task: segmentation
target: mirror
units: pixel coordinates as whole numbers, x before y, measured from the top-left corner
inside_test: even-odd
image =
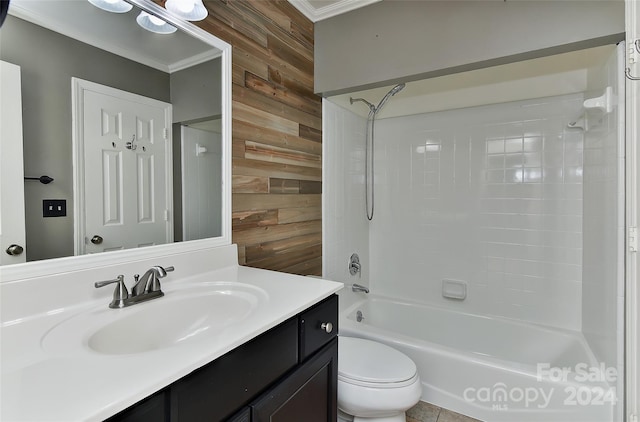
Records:
[[[227,159],[230,139],[230,84],[226,75],[230,66],[230,49],[228,45],[191,24],[174,19],[162,8],[147,0],[130,0],[136,6],[128,13],[112,13],[99,9],[85,0],[11,0],[8,17],[0,29],[0,60],[21,66],[22,88],[26,260],[31,261],[206,238],[228,244],[230,239],[228,191],[230,171]],[[171,34],[155,34],[144,29],[135,22],[142,9],[173,23],[179,30]],[[168,105],[160,116],[145,118],[138,108],[140,98]],[[93,110],[87,97],[94,85],[106,88]],[[92,87],[81,97],[72,92],[86,85],[71,85],[74,80]],[[114,102],[113,88],[123,93],[127,103]],[[101,144],[91,144],[88,133],[98,132]],[[46,185],[35,180],[44,175],[54,179]],[[152,221],[157,228],[153,235],[146,238]],[[92,216],[100,224],[99,228],[88,226]],[[10,193],[2,189],[2,201],[6,203]]]

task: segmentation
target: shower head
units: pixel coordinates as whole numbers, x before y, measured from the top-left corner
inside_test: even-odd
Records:
[[[364,102],[369,108],[371,112],[375,112],[376,111],[376,107],[372,104],[366,100],[362,98],[355,98],[350,97],[350,103],[352,104],[355,102]]]
[[[384,96],[376,108],[373,104],[362,98],[354,98],[350,97],[350,103],[352,104],[355,102],[364,102],[369,108],[371,113],[374,115],[381,109],[390,97],[396,94],[400,91],[405,87],[405,83],[402,83],[395,86]]]
[[[395,86],[384,96],[380,102],[376,108],[375,106],[375,112],[378,112],[385,104],[391,96],[393,96],[402,90],[406,85],[405,83],[402,83]]]

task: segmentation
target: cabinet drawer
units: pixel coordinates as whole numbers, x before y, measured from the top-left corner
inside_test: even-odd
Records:
[[[331,340],[337,336],[338,330],[338,295],[333,295],[299,315],[300,343],[300,361],[304,360]]]
[[[221,357],[177,382],[171,386],[171,421],[179,422],[218,421],[226,419],[297,364],[298,360],[298,325],[295,318],[276,327]]]

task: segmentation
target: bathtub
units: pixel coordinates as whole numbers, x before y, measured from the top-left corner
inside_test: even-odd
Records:
[[[560,330],[506,319],[461,313],[442,308],[392,299],[371,294],[340,311],[339,335],[366,338],[387,344],[401,351],[413,359],[417,366],[423,387],[422,400],[487,422],[497,421],[520,422],[608,422],[613,420],[616,397],[614,385],[616,376],[611,369],[599,366],[582,335],[576,332]]]

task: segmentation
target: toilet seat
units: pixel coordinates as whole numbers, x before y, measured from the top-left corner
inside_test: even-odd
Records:
[[[339,336],[338,380],[353,385],[374,388],[402,388],[413,384],[418,380],[417,368],[414,362],[404,354],[384,344],[364,339]]]

